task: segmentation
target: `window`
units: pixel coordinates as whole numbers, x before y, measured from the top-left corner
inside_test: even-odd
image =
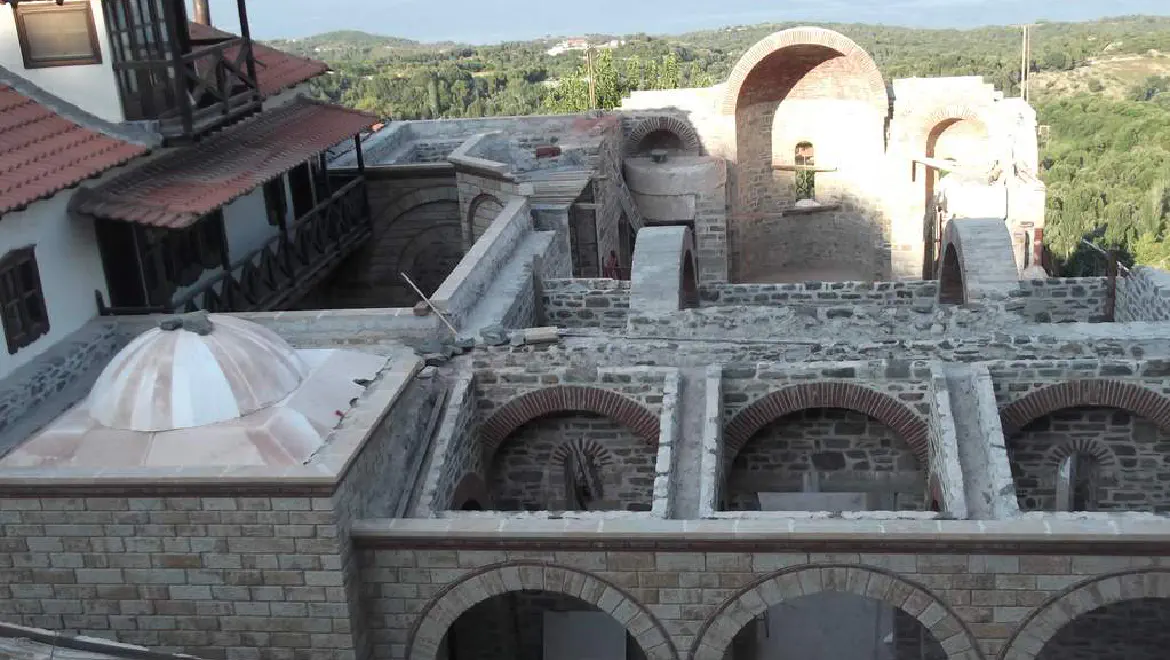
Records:
[[[295,219],[299,220],[315,207],[313,175],[309,162],[298,166],[289,172],[289,183],[292,193],[293,206]]]
[[[26,1],[15,6],[14,11],[18,40],[23,54],[24,64],[27,69],[75,65],[98,64],[103,62],[89,0],[65,2],[61,4],[54,2],[30,2]]]
[[[227,252],[222,211],[217,210],[191,226],[181,229],[148,229],[141,244],[143,276],[149,302],[154,305],[165,305],[170,303],[177,289],[195,284],[206,271],[223,265],[227,259]]]
[[[266,209],[269,224],[273,226],[283,226],[287,212],[286,188],[282,177],[278,177],[264,185],[263,189]]]
[[[1065,457],[1058,466],[1056,493],[1057,502],[1056,507],[1057,511],[1075,512],[1080,511],[1092,511],[1096,509],[1097,463],[1094,457],[1079,452]]]
[[[809,142],[802,142],[796,145],[795,155],[796,175],[796,200],[815,200],[815,157],[813,145]]]
[[[49,331],[49,320],[33,246],[10,251],[0,261],[0,308],[9,354],[15,354],[20,349],[29,345]]]

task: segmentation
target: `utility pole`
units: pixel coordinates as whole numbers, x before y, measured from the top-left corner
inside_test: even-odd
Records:
[[[1022,28],[1023,32],[1022,54],[1021,61],[1021,76],[1020,80],[1021,90],[1021,97],[1027,102],[1030,98],[1029,82],[1030,74],[1031,28],[1036,26],[1036,24],[1025,24],[1025,25],[1016,26]]]
[[[594,63],[594,57],[593,48],[587,44],[586,50],[587,68],[589,83],[589,110],[597,108],[596,89],[596,83],[595,81],[596,75]]]

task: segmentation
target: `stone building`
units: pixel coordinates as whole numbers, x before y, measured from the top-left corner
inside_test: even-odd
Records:
[[[332,146],[328,171],[367,182],[370,231],[320,287],[260,313],[98,314],[8,374],[0,389],[0,652],[56,657],[170,658],[180,653],[207,660],[748,659],[1144,660],[1164,657],[1170,624],[1170,273],[1141,267],[1118,277],[1038,278],[1028,247],[1043,228],[1030,109],[969,78],[885,82],[862,51],[836,33],[805,27],[764,39],[721,87],[634,95],[621,112],[562,117],[392,123],[353,146]],[[404,272],[430,297],[420,306],[396,275]]]

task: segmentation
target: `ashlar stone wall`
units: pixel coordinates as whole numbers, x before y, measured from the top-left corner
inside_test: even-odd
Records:
[[[1020,289],[1012,296],[1025,304],[1019,312],[1027,321],[1039,323],[1059,323],[1080,322],[1099,323],[1108,321],[1107,310],[1108,282],[1105,277],[1088,277],[1084,278],[1052,278],[1044,280],[1025,280],[1020,282]]]

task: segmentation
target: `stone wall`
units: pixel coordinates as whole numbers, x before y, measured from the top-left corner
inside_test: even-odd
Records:
[[[801,305],[834,306],[910,306],[933,310],[937,302],[938,290],[936,281],[909,281],[905,282],[818,282],[771,284],[700,284],[700,297],[704,304],[715,306],[778,306]]]
[[[664,379],[675,370],[658,368],[621,367],[584,369],[535,367],[518,369],[510,368],[476,369],[475,374],[475,394],[478,401],[476,407],[480,421],[486,420],[497,410],[523,395],[562,385],[584,386],[613,392],[636,402],[648,411],[656,415],[661,411]]]
[[[628,315],[630,295],[630,282],[610,279],[543,279],[540,283],[545,322],[563,328],[595,328],[624,331]]]
[[[1118,278],[1117,286],[1118,290],[1117,299],[1116,318],[1117,322],[1152,321],[1163,321],[1170,320],[1170,273],[1150,267],[1135,267],[1128,276]]]
[[[1170,599],[1144,598],[1110,605],[1090,612],[1077,619],[1075,625],[1066,625],[1047,645],[1036,660],[1161,660],[1170,646],[1170,626],[1166,625],[1170,618]]]
[[[578,445],[590,460],[602,482],[603,494],[593,494],[588,510],[650,511],[652,507],[655,467],[658,451],[656,444],[650,444],[620,423],[598,414],[578,413],[545,416],[527,423],[511,435],[497,452],[490,468],[488,483],[495,508],[501,511],[558,511],[568,508],[565,479],[566,444]]]
[[[1107,279],[1103,277],[1088,277],[1084,278],[1052,278],[1044,280],[1021,280],[1019,290],[1012,297],[1024,303],[1023,309],[1018,311],[1027,321],[1039,323],[1058,323],[1081,322],[1101,323],[1107,321]]]
[[[486,172],[468,170],[456,165],[456,182],[460,211],[461,227],[464,251],[470,250],[473,245],[483,234],[499,214],[512,200],[523,196],[523,189],[506,175],[491,175]]]
[[[814,472],[820,475],[820,489],[825,492],[897,492],[892,505],[873,502],[878,509],[920,511],[926,508],[926,466],[920,466],[911,449],[892,429],[864,414],[842,409],[820,408],[801,411],[771,422],[753,436],[734,459],[727,477],[726,499],[728,509],[758,511],[760,507],[757,492],[801,492],[805,473]],[[897,484],[892,483],[884,477],[893,477]]]
[[[1117,571],[1140,570],[1154,562],[1150,557],[938,553],[904,554],[863,553],[674,551],[485,549],[383,549],[362,550],[363,576],[372,611],[394,615],[371,616],[368,621],[375,644],[375,659],[406,659],[407,644],[437,645],[449,619],[496,592],[520,589],[530,583],[571,594],[591,603],[603,602],[602,610],[620,607],[637,642],[651,659],[688,658],[695,642],[713,644],[714,648],[701,648],[697,660],[718,659],[741,625],[736,602],[754,612],[762,596],[765,607],[827,590],[854,593],[890,603],[917,618],[956,660],[982,657],[963,652],[973,646],[989,659],[1002,652],[1013,633],[1049,601],[1082,581]],[[430,623],[411,638],[411,626],[421,619]],[[465,584],[448,599],[440,590]],[[1102,591],[1096,599],[1118,598],[1118,593]],[[759,582],[764,585],[745,593],[744,588]],[[704,624],[717,621],[718,633]],[[433,607],[455,607],[450,613]],[[714,636],[698,639],[705,632]]]
[[[461,481],[468,475],[479,475],[484,471],[476,423],[476,401],[472,376],[463,376],[453,382],[446,404],[442,421],[427,461],[425,480],[414,515],[420,517],[429,517],[438,511],[461,506],[463,502],[453,502],[452,498]],[[482,502],[483,506],[490,506],[490,502]]]
[[[1070,454],[1083,454],[1091,458],[1093,465],[1089,475],[1079,475],[1089,480],[1092,500],[1091,510],[1111,512],[1135,511],[1161,513],[1170,512],[1170,468],[1164,467],[1170,459],[1170,434],[1159,430],[1153,423],[1126,411],[1112,408],[1072,408],[1047,415],[1006,438],[1021,511],[1055,511],[1057,475],[1062,458]]]

